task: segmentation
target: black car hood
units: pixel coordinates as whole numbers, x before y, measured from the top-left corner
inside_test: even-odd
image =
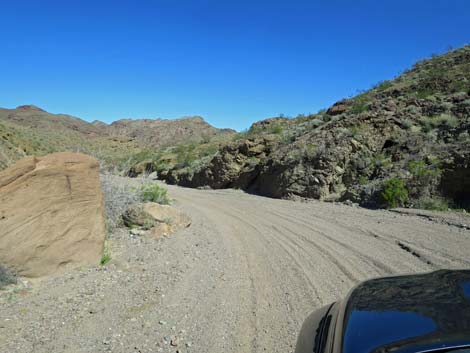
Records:
[[[346,305],[344,315],[342,353],[392,352],[419,352],[427,350],[458,346],[470,345],[470,270],[453,271],[441,270],[429,274],[375,279],[362,283],[351,292]]]

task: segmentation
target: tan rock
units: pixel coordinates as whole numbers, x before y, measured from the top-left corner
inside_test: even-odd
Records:
[[[12,268],[21,275],[29,277],[39,277],[62,271],[67,268],[98,264],[101,258],[105,236],[104,204],[99,177],[99,166],[97,160],[82,154],[65,152],[52,154],[41,158],[28,157],[0,173],[0,263]]]
[[[174,228],[169,224],[165,223],[158,223],[152,228],[151,232],[155,237],[166,236],[168,236],[175,232]]]
[[[162,205],[155,203],[145,203],[143,207],[146,212],[150,215],[158,222],[153,229],[153,234],[157,236],[164,235],[168,235],[175,232],[180,229],[190,226],[191,222],[190,218],[185,214],[177,209],[171,206],[167,205]]]

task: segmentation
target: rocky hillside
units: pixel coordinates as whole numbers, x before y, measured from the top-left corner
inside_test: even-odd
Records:
[[[185,118],[173,120],[152,119],[130,120],[119,120],[109,125],[97,121],[90,123],[72,116],[61,114],[52,114],[32,105],[27,105],[11,109],[0,109],[0,170],[10,165],[18,159],[28,155],[43,155],[54,152],[67,151],[78,151],[86,153],[97,158],[108,167],[121,170],[129,170],[129,164],[135,164],[141,154],[145,154],[159,146],[189,142],[199,143],[217,136],[234,134],[233,130],[219,129],[215,128],[199,117]]]
[[[160,168],[159,177],[170,183],[193,187],[238,188],[276,198],[301,197],[352,202],[371,207],[394,207],[402,205],[438,209],[470,207],[470,45],[454,51],[420,62],[394,80],[381,82],[371,89],[352,98],[341,100],[328,109],[317,114],[290,119],[274,118],[254,124],[247,132],[240,134],[229,143],[222,145],[212,157],[194,161],[189,165]]]
[[[194,117],[186,117],[174,120],[154,119],[124,119],[113,122],[109,125],[105,125],[95,122],[94,125],[107,134],[113,136],[123,136],[131,138],[147,146],[158,147],[177,144],[184,142],[200,142],[208,140],[220,134],[234,134],[236,131],[229,129],[217,129],[209,124],[201,117],[196,116]]]
[[[0,108],[0,122],[10,122],[25,127],[44,130],[64,131],[76,131],[76,132],[88,135],[101,135],[100,130],[93,125],[80,119],[69,115],[61,114],[51,114],[36,106],[32,105],[25,105],[12,109],[8,109]]]
[[[17,160],[30,155],[41,156],[51,153],[64,151],[83,152],[99,159],[102,164],[111,167],[125,168],[129,156],[140,152],[141,148],[136,142],[126,137],[112,137],[104,134],[92,124],[71,116],[60,114],[52,114],[34,106],[22,106],[15,109],[0,109],[0,170],[12,165]]]

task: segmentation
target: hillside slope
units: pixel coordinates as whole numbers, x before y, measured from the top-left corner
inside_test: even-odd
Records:
[[[172,120],[156,119],[124,119],[116,121],[108,125],[101,125],[100,129],[106,133],[113,136],[124,136],[132,138],[139,142],[148,146],[157,147],[168,145],[173,145],[184,142],[200,142],[207,140],[220,134],[232,134],[236,131],[229,129],[218,129],[210,125],[201,117],[196,116],[194,117],[186,117]]]
[[[10,122],[25,127],[45,130],[45,129],[57,131],[75,131],[83,134],[92,135],[101,135],[101,131],[93,125],[83,120],[69,115],[61,114],[51,114],[36,106],[32,105],[25,105],[12,109],[0,108],[0,122]]]
[[[0,170],[9,166],[19,159],[29,155],[42,156],[50,153],[63,151],[82,152],[98,158],[104,167],[121,169],[125,167],[129,156],[141,152],[141,147],[129,138],[111,137],[101,132],[91,124],[77,118],[61,114],[52,114],[33,106],[24,106],[14,109],[0,109]]]
[[[0,109],[0,170],[6,167],[20,158],[29,155],[42,155],[54,152],[67,151],[79,151],[96,157],[107,167],[119,170],[127,170],[134,161],[135,156],[148,153],[157,147],[165,145],[192,141],[198,143],[219,135],[234,134],[232,130],[214,128],[199,117],[170,120],[152,119],[130,120],[120,120],[109,125],[98,121],[91,123],[69,115],[61,114],[52,114],[32,105],[26,105],[11,109]]]
[[[194,163],[192,167],[180,168],[176,167],[160,171],[160,177],[170,183],[193,187],[208,186],[215,188],[237,188],[272,197],[304,197],[328,200],[348,200],[370,207],[395,207],[401,205],[429,208],[470,207],[470,45],[418,63],[412,68],[392,81],[381,82],[371,89],[352,98],[339,101],[327,110],[308,116],[300,116],[294,119],[279,118],[269,119],[255,124],[235,141],[222,146],[213,158]]]

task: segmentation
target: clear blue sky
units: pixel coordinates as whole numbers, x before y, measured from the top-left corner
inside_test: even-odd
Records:
[[[387,0],[349,1],[205,0],[95,0],[25,1],[2,1],[0,28],[0,107],[12,107],[23,104],[34,104],[54,113],[66,113],[90,120],[98,119],[108,122],[125,117],[174,118],[185,115],[200,115],[216,126],[243,129],[255,121],[282,113],[288,115],[315,112],[380,80],[391,78],[410,66],[417,60],[446,50],[448,46],[458,47],[470,42],[470,0]]]

